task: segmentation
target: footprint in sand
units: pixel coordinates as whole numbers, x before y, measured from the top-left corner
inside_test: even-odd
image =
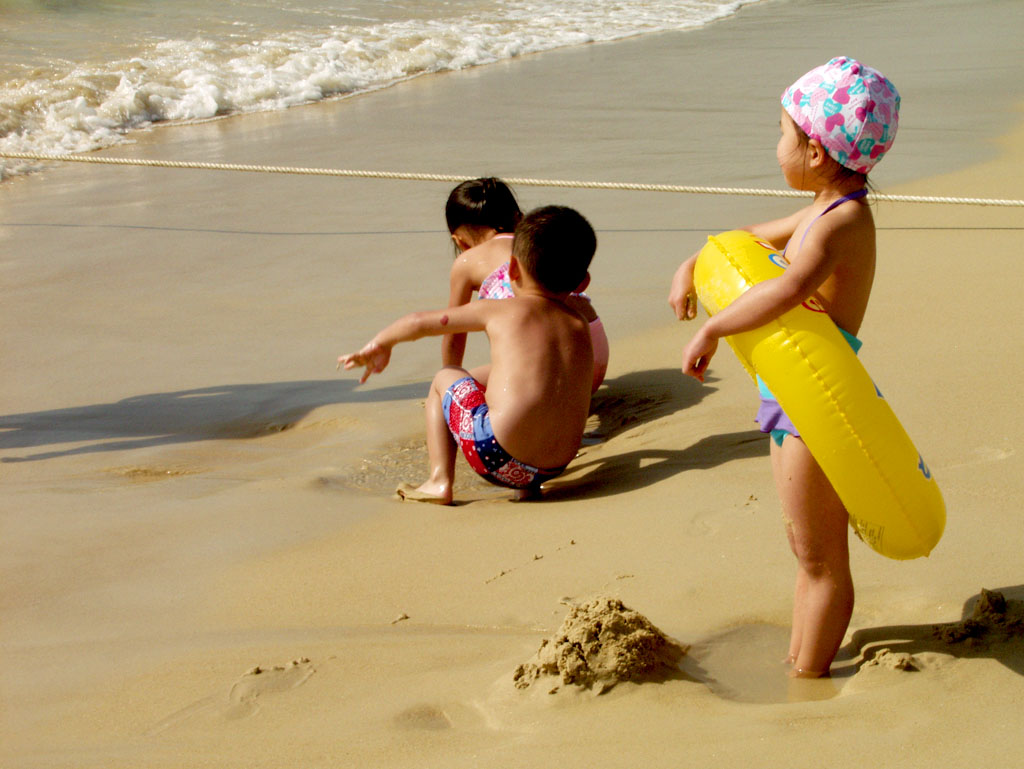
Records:
[[[1008,449],[1002,449],[988,446],[976,447],[961,461],[947,465],[942,469],[950,469],[1002,461],[1014,456],[1015,452],[1012,448]]]
[[[255,667],[249,671],[231,687],[228,697],[228,705],[222,713],[228,719],[247,717],[259,710],[259,700],[266,695],[291,690],[303,684],[315,671],[307,657],[292,661],[288,666],[276,666],[270,669]]]
[[[452,721],[444,709],[430,704],[419,704],[406,709],[397,714],[392,720],[393,725],[401,729],[439,731],[448,729],[452,727]]]
[[[226,695],[207,697],[192,704],[167,717],[150,730],[150,734],[157,734],[179,725],[199,720],[233,720],[249,717],[259,711],[266,697],[292,690],[304,684],[315,671],[310,659],[302,657],[284,665],[267,668],[259,666],[253,667],[233,684]]]
[[[123,477],[132,481],[143,482],[163,480],[194,474],[196,470],[174,467],[130,466],[110,468],[105,472]]]

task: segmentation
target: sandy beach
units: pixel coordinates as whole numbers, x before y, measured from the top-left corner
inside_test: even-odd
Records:
[[[749,378],[723,347],[704,387],[678,373],[679,353],[697,326],[676,323],[665,301],[672,271],[713,232],[782,215],[794,200],[527,187],[516,190],[524,208],[555,202],[575,206],[591,220],[600,239],[590,292],[612,339],[609,376],[594,400],[588,445],[539,503],[515,504],[462,469],[453,508],[401,504],[391,491],[425,472],[422,401],[440,360],[439,341],[400,346],[388,371],[360,387],[333,364],[401,312],[444,305],[451,252],[441,216],[448,183],[65,165],[0,183],[0,320],[5,360],[0,412],[0,763],[5,767],[457,767],[678,765],[696,767],[1006,765],[1024,746],[1016,718],[1024,693],[1024,631],[1011,621],[1024,605],[1023,443],[1018,390],[1023,314],[1015,286],[1023,209],[878,202],[878,269],[860,354],[938,479],[949,512],[945,536],[929,558],[897,563],[851,543],[857,606],[830,680],[791,683],[783,672],[794,573]],[[1019,45],[1024,16],[1016,3],[828,2],[764,2],[702,30],[557,51],[472,70],[418,78],[376,93],[296,109],[151,130],[109,156],[565,179],[783,188],[774,155],[780,89],[832,55],[855,55],[889,75],[904,96],[899,139],[873,178],[880,192],[1022,199],[1024,160]],[[671,674],[652,682],[622,682],[605,692],[550,685],[516,689],[512,677],[558,629],[571,604],[616,597],[689,651]],[[850,8],[872,15],[874,34],[845,46],[832,35]],[[983,587],[1007,598],[1006,611],[975,612]],[[485,339],[470,340],[469,364],[487,359]]]

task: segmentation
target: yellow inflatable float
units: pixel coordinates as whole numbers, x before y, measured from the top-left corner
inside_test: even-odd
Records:
[[[835,324],[812,298],[761,328],[727,337],[728,342],[751,376],[760,375],[792,422],[845,505],[853,528],[862,540],[882,555],[898,560],[927,556],[942,536],[945,523],[945,504],[932,474],[881,393]],[[771,245],[742,230],[711,237],[697,259],[694,276],[698,297],[710,316],[718,312],[755,284],[782,274],[787,264]]]

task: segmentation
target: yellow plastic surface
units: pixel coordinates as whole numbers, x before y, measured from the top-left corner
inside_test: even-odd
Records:
[[[932,474],[872,379],[829,316],[811,299],[762,327],[725,338],[750,374],[759,374],[790,419],[843,502],[857,535],[877,552],[894,559],[909,559],[928,555],[942,536],[946,519],[944,502]],[[709,314],[715,315],[756,283],[781,275],[786,263],[772,246],[741,230],[711,237],[696,261],[694,276],[698,297]]]

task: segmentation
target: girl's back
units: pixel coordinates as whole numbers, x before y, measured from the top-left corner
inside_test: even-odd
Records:
[[[461,303],[469,301],[474,291],[478,290],[491,275],[509,261],[512,249],[512,235],[499,234],[461,253],[452,265],[450,276],[450,285],[453,292],[452,301],[455,300],[454,292],[458,287],[460,296],[465,294],[466,298]]]
[[[790,246],[786,251],[786,257],[793,265],[800,265],[802,258],[814,258],[819,254],[825,254],[825,260],[832,268],[830,273],[818,287],[813,296],[838,326],[853,335],[858,333],[866,311],[875,273],[875,227],[870,207],[861,200],[848,200],[822,216],[827,207],[817,204],[807,207],[790,240]]]

